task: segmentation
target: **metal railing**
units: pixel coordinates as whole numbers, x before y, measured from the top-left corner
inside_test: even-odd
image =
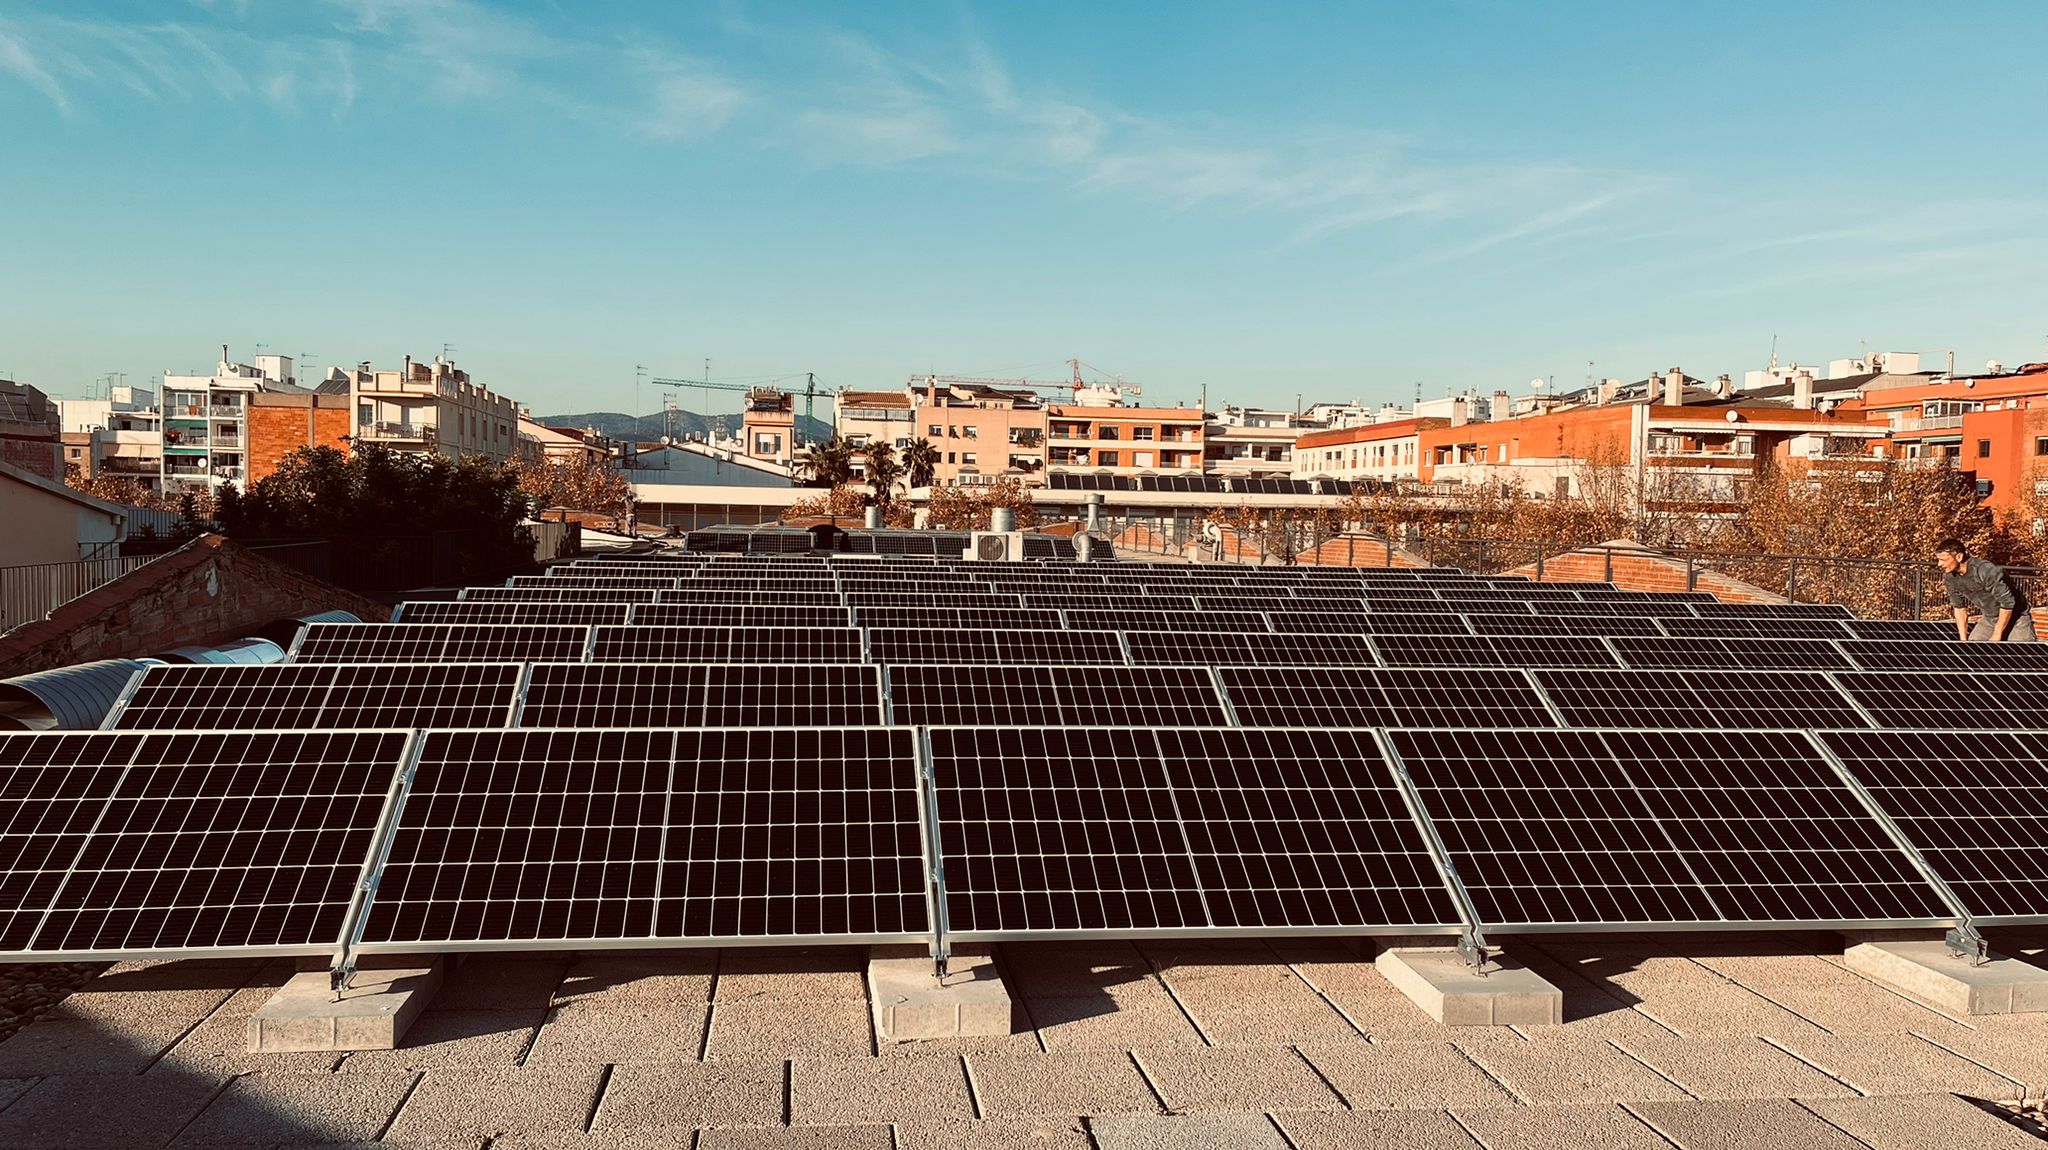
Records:
[[[363,429],[363,433],[366,438],[412,439],[422,439],[433,431],[435,425],[379,421],[366,425]]]
[[[0,567],[0,630],[7,630],[41,618],[58,607],[92,591],[150,562],[155,556],[120,556],[66,562]]]

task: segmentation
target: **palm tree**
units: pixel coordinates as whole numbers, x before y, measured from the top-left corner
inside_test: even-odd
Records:
[[[853,448],[837,435],[822,443],[813,443],[793,461],[793,470],[815,486],[836,487],[849,481],[852,477]]]
[[[904,466],[897,460],[894,448],[886,442],[877,441],[863,450],[866,475],[873,488],[878,506],[886,506],[891,501],[894,484],[904,476]]]
[[[940,460],[940,454],[934,445],[927,439],[921,437],[912,441],[905,450],[902,457],[902,463],[906,469],[911,488],[929,487],[933,480],[936,466]]]

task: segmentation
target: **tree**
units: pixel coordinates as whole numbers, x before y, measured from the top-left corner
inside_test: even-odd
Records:
[[[852,479],[853,447],[837,435],[821,443],[813,443],[793,461],[793,471],[812,487],[837,487]]]
[[[901,459],[907,473],[909,484],[912,488],[927,488],[932,484],[936,467],[940,460],[940,452],[927,438],[919,437],[907,446]]]
[[[521,491],[535,499],[541,508],[558,508],[602,514],[610,517],[616,526],[622,526],[632,494],[632,486],[618,470],[586,454],[579,454],[570,460],[544,459],[537,463],[514,464]]]
[[[867,446],[861,453],[864,459],[866,475],[874,493],[877,505],[886,508],[893,500],[895,483],[904,475],[903,465],[897,460],[893,446],[885,442],[878,441]]]
[[[137,480],[128,476],[105,472],[89,477],[75,464],[66,463],[65,478],[66,485],[89,496],[109,502],[155,510],[177,511],[177,501],[165,494],[148,489]]]
[[[991,524],[993,510],[1000,507],[1013,510],[1018,528],[1035,526],[1039,520],[1028,490],[1017,479],[1005,477],[986,487],[976,488],[949,486],[933,488],[926,508],[930,528],[946,530],[987,530]]]

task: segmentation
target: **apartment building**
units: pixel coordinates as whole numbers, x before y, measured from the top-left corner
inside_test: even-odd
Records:
[[[518,409],[512,400],[471,382],[469,374],[439,355],[431,363],[417,362],[407,355],[398,371],[376,371],[366,361],[352,371],[333,369],[317,391],[349,395],[355,437],[359,442],[380,444],[399,451],[437,453],[452,459],[481,454],[500,461],[516,457]]]
[[[517,456],[522,462],[533,463],[547,462],[568,464],[582,461],[597,465],[618,465],[625,444],[593,429],[550,426],[536,422],[523,412],[517,418]]]
[[[878,442],[889,444],[900,453],[918,434],[915,424],[915,408],[908,389],[897,391],[857,391],[848,389],[840,391],[834,398],[834,435],[857,450]]]
[[[64,473],[60,423],[57,408],[42,391],[32,386],[0,379],[0,461],[49,480],[61,482]]]
[[[1219,414],[1206,420],[1204,438],[1204,472],[1217,476],[1276,477],[1293,475],[1297,439],[1313,426],[1293,410],[1249,408],[1226,404]]]
[[[2029,364],[2014,372],[1958,379],[1916,378],[1901,385],[1868,389],[1840,402],[1843,415],[1864,418],[1882,427],[1887,437],[1873,445],[1873,452],[1966,473],[1975,481],[1980,499],[1997,511],[2012,511],[2027,494],[2048,495],[2048,363]]]
[[[908,389],[913,408],[913,437],[928,440],[939,455],[932,482],[938,486],[970,486],[991,484],[1006,477],[1032,485],[1043,485],[1046,465],[1046,405],[1036,392],[983,385],[929,381],[923,386]]]
[[[1202,410],[1184,407],[1156,408],[1103,405],[1053,404],[1046,407],[1046,463],[1050,471],[1094,471],[1115,474],[1165,473],[1201,474],[1204,467],[1207,421]]]
[[[236,363],[222,345],[222,356],[212,376],[164,374],[162,383],[160,489],[169,492],[210,489],[226,482],[248,483],[249,417],[255,396],[265,392],[297,392],[292,356],[258,355],[254,364]]]
[[[87,478],[110,473],[133,481],[147,489],[156,490],[162,483],[162,417],[156,393],[144,387],[116,386],[103,398],[57,400],[63,432],[66,465],[77,467]]]
[[[1300,479],[1331,478],[1348,481],[1411,482],[1420,480],[1424,455],[1421,445],[1423,433],[1451,426],[1451,420],[1443,418],[1413,418],[1317,431],[1303,431],[1294,448],[1292,477]]]
[[[793,394],[771,387],[753,388],[747,393],[742,410],[742,439],[746,456],[750,458],[787,468],[794,460],[796,449],[796,430]]]
[[[348,397],[296,389],[289,391],[265,390],[250,396],[248,414],[247,483],[255,483],[275,473],[287,455],[309,446],[328,446],[347,452],[352,432]]]

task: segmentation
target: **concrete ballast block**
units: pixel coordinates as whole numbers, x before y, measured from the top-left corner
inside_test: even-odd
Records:
[[[1950,949],[1944,942],[1930,939],[1864,941],[1844,948],[1844,964],[1919,1000],[1961,1016],[2025,1013],[2048,1011],[2048,969],[1993,953],[1984,965],[1974,965]]]
[[[872,950],[866,976],[878,1036],[885,1041],[1004,1035],[1013,1033],[1013,1001],[995,966],[993,956],[983,948],[952,953],[943,983],[937,978],[932,958],[918,947],[877,947]]]
[[[442,985],[443,963],[436,959],[431,966],[358,970],[339,1002],[335,1000],[327,971],[299,972],[250,1018],[248,1032],[251,1053],[381,1050],[395,1049],[402,1036]]]
[[[1484,975],[1474,970],[1454,948],[1393,948],[1382,950],[1374,964],[1383,976],[1439,1023],[1451,1026],[1558,1024],[1563,1023],[1563,992],[1529,969],[1505,957],[1489,961]]]

